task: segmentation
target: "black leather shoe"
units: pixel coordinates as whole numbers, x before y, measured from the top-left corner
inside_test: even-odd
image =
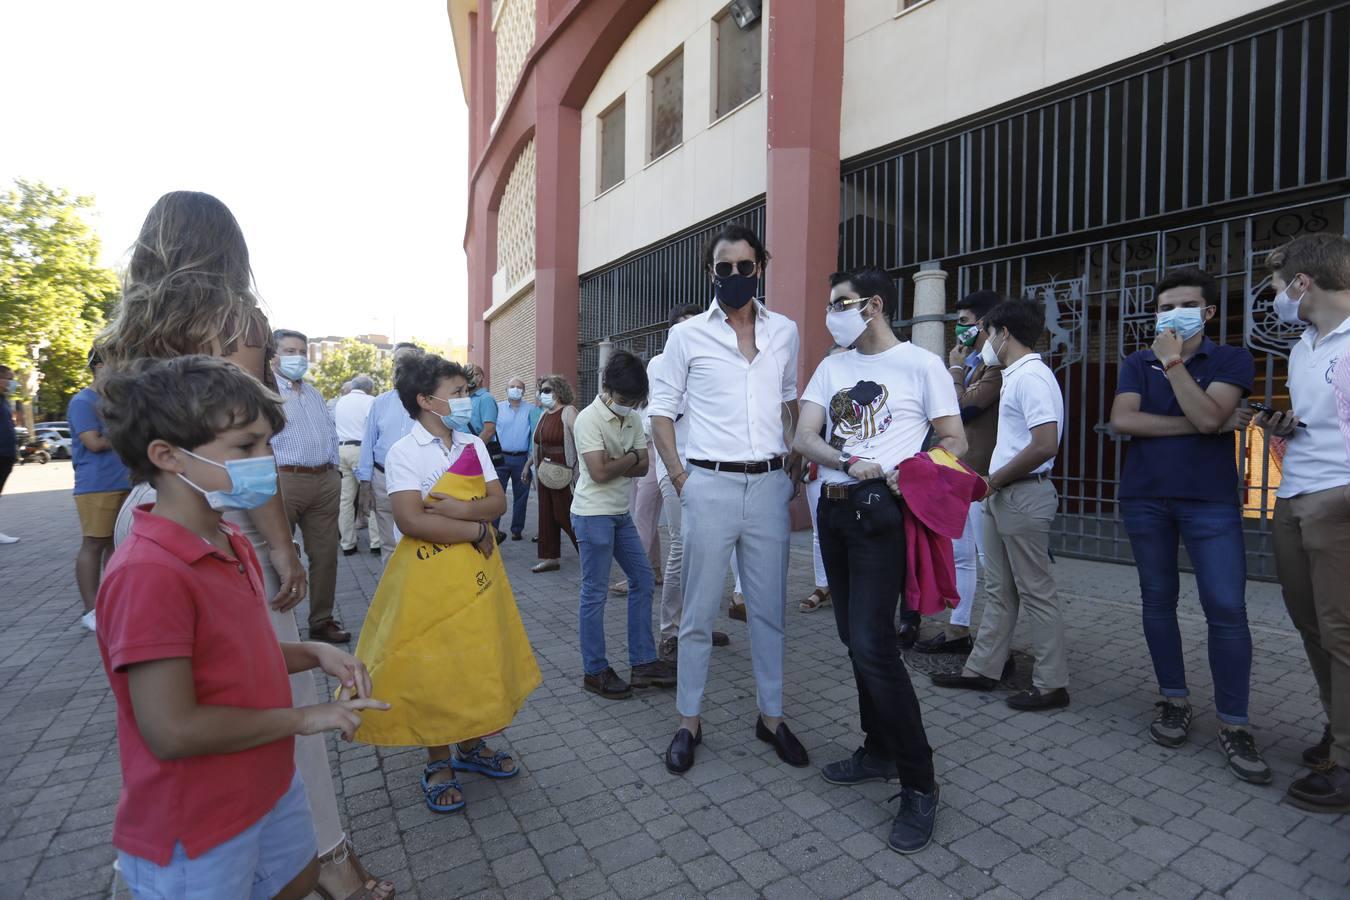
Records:
[[[897,769],[894,762],[880,760],[869,754],[865,747],[859,747],[851,757],[828,764],[821,769],[822,777],[829,783],[839,785],[852,785],[876,781],[884,782],[897,777]]]
[[[512,532],[511,537],[511,541],[522,541],[523,537],[522,533],[518,532]]]
[[[1020,710],[1043,710],[1066,707],[1070,705],[1070,697],[1066,688],[1058,688],[1043,693],[1039,688],[1033,687],[1028,690],[1017,693],[1007,698],[1006,702],[1009,707]]]
[[[912,648],[917,652],[927,654],[969,654],[973,649],[973,639],[968,635],[959,639],[947,640],[945,633],[940,632],[934,637],[916,642]]]
[[[701,742],[701,725],[698,734],[693,736],[686,727],[678,729],[668,748],[665,757],[666,768],[673,774],[683,774],[693,767],[695,759],[695,749]]]
[[[382,552],[381,547],[374,547],[370,548],[371,555],[380,556]]]
[[[756,737],[760,740],[773,745],[779,758],[786,763],[794,767],[803,768],[809,766],[809,758],[807,752],[785,723],[780,723],[775,732],[770,732],[763,722],[762,718],[757,717],[756,724]]]
[[[959,673],[951,674],[942,673],[929,676],[935,686],[942,687],[975,690],[986,692],[994,690],[998,684],[996,680],[979,675],[967,676]]]
[[[1318,768],[1330,761],[1330,751],[1333,741],[1329,724],[1324,729],[1321,740],[1317,744],[1302,750],[1302,761],[1311,767]]]
[[[716,647],[727,646],[730,642],[729,637],[726,633],[714,630],[712,633],[712,645]]]
[[[901,649],[906,650],[915,648],[919,633],[919,628],[915,625],[906,622],[901,624],[897,630],[897,635]]]
[[[350,548],[343,548],[342,552],[344,556],[348,556],[355,555],[359,550],[355,547]]]

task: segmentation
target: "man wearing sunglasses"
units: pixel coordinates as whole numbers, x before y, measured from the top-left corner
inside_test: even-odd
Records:
[[[889,847],[901,853],[918,852],[932,840],[938,801],[931,750],[925,735],[920,707],[900,653],[900,639],[892,626],[905,581],[906,542],[901,502],[894,498],[885,477],[923,448],[930,429],[953,456],[961,457],[967,449],[954,382],[937,355],[897,338],[890,324],[899,305],[894,280],[880,269],[868,268],[833,275],[825,322],[836,344],[849,350],[823,360],[802,395],[802,419],[795,438],[795,450],[819,465],[823,489],[817,515],[821,553],[833,600],[839,636],[850,653],[865,743],[851,757],[825,765],[821,775],[832,784],[849,785],[900,778],[900,805],[889,836]]]
[[[708,311],[671,328],[664,352],[664,364],[652,383],[650,406],[653,438],[682,506],[684,604],[677,647],[679,725],[665,757],[668,770],[678,775],[691,769],[701,737],[700,714],[712,642],[712,626],[718,610],[732,551],[736,550],[746,602],[759,714],[754,728],[757,738],[773,745],[780,759],[799,768],[809,764],[808,753],[782,720],[786,586],[790,529],[788,507],[797,481],[789,476],[789,444],[797,413],[796,369],[800,342],[796,324],[755,299],[769,255],[753,230],[730,224],[714,236],[703,257],[717,299]],[[683,460],[673,425],[682,409],[689,424]],[[790,423],[785,435],[784,411]]]

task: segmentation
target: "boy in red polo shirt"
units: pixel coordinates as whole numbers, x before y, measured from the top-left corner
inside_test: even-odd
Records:
[[[233,525],[222,521],[221,510],[257,508],[276,492],[276,476],[268,439],[285,424],[280,400],[233,365],[211,357],[191,356],[168,360],[142,360],[106,378],[100,389],[108,439],[137,481],[151,481],[157,489],[157,503],[137,509],[131,534],[112,556],[97,597],[98,643],[116,700],[123,783],[113,834],[123,876],[135,897],[303,898],[318,883],[315,838],[303,787],[293,763],[293,736],[338,730],[348,739],[360,723],[360,710],[389,707],[369,697],[370,679],[362,663],[335,647],[314,643],[278,643],[267,616],[261,570],[250,544]],[[288,674],[318,667],[341,680],[357,699],[293,710]]]

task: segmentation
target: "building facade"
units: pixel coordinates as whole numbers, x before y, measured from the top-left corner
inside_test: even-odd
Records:
[[[1170,267],[1200,265],[1220,279],[1224,291],[1215,339],[1249,347],[1258,359],[1258,394],[1278,405],[1284,397],[1283,362],[1296,335],[1274,320],[1263,255],[1298,232],[1350,229],[1350,0],[1138,0],[762,0],[450,0],[449,9],[470,112],[470,206],[465,238],[470,280],[470,356],[488,368],[493,386],[554,371],[577,381],[583,400],[594,393],[600,356],[610,347],[659,352],[670,307],[711,298],[698,258],[708,234],[730,219],[757,226],[773,255],[764,284],[768,304],[798,321],[803,336],[802,384],[828,347],[822,307],[831,270],[880,264],[897,278],[902,300],[897,326],[934,351],[952,339],[948,320],[960,295],[981,287],[1043,300],[1047,310],[1047,354],[1064,387],[1069,422],[1056,474],[1062,505],[1055,546],[1064,553],[1124,561],[1131,558],[1115,505],[1123,445],[1106,427],[1119,361],[1150,339],[1152,284]],[[1273,575],[1267,528],[1280,468],[1253,431],[1239,441],[1253,575]]]

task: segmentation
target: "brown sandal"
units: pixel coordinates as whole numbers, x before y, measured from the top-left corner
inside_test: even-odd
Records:
[[[829,589],[815,588],[810,595],[799,603],[799,611],[805,613],[809,613],[817,611],[823,607],[831,605],[831,597]]]
[[[392,882],[377,880],[362,865],[349,840],[344,839],[343,843],[329,853],[319,857],[320,866],[327,864],[340,865],[345,862],[350,861],[357,876],[363,883],[363,887],[359,888],[342,900],[392,900],[397,890]],[[326,900],[339,900],[316,882],[314,892]]]

